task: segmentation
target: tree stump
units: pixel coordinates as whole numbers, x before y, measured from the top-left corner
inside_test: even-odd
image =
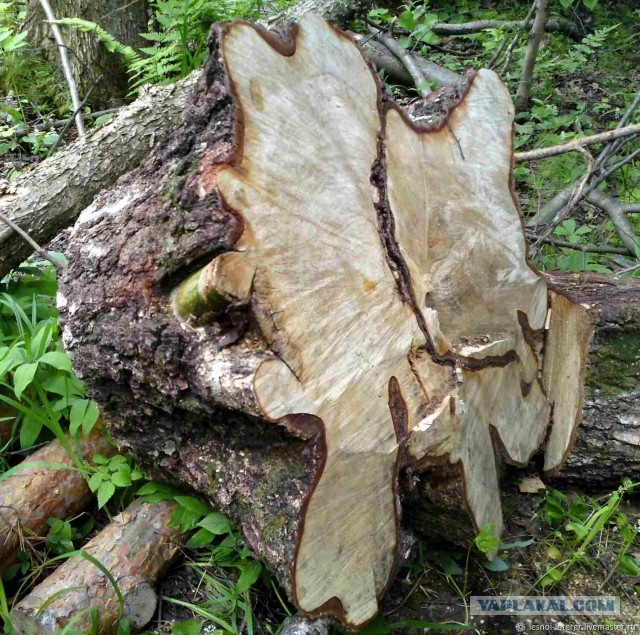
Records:
[[[526,244],[511,177],[513,104],[506,88],[492,71],[481,71],[406,111],[392,103],[352,39],[317,16],[307,15],[282,38],[245,23],[213,27],[211,57],[178,127],[138,168],[83,212],[71,237],[60,300],[65,346],[94,399],[98,399],[116,441],[153,475],[188,484],[204,494],[240,525],[250,548],[272,568],[296,605],[307,615],[334,615],[353,628],[371,619],[396,566],[400,525],[399,471],[438,471],[445,463],[459,476],[464,506],[475,530],[490,522],[498,534],[502,527],[497,461],[526,465],[550,433],[555,439],[549,462],[555,468],[567,453],[581,404],[563,392],[545,394],[541,353],[548,319],[547,282],[527,261]],[[549,432],[552,399],[563,419]]]

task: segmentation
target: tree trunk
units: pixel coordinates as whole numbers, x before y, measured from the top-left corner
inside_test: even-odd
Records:
[[[23,548],[26,541],[44,536],[48,530],[47,520],[51,518],[67,519],[81,512],[94,498],[82,474],[76,470],[51,467],[30,467],[33,462],[46,462],[73,467],[73,463],[66,450],[59,441],[55,440],[35,452],[23,461],[24,469],[0,483],[0,570],[14,562],[17,547]],[[80,441],[78,448],[82,457],[88,460],[97,452],[108,456],[114,453],[115,448],[107,439],[102,426],[96,426],[90,435]]]
[[[589,339],[586,351],[586,378],[584,384],[584,407],[581,422],[574,433],[575,443],[563,466],[554,477],[557,482],[567,482],[585,489],[594,489],[619,486],[622,478],[627,477],[635,481],[640,479],[640,331],[640,280],[636,278],[616,278],[595,274],[572,274],[553,272],[548,278],[552,289],[568,297],[583,308],[592,329],[593,336]]]
[[[96,633],[100,635],[111,635],[117,631],[118,622],[122,616],[130,620],[132,632],[140,630],[150,621],[156,608],[157,597],[154,588],[158,579],[179,553],[182,536],[178,528],[168,524],[177,504],[167,501],[148,503],[139,498],[134,502],[93,539],[84,546],[83,551],[99,562],[114,578],[122,598],[122,606],[112,584],[103,571],[87,558],[75,556],[67,560],[14,608],[11,613],[11,619],[18,632],[27,635],[50,635],[72,623],[74,632]],[[97,611],[98,623],[97,631],[92,630],[92,608]]]
[[[88,33],[69,27],[62,27],[65,42],[71,51],[70,60],[73,74],[77,82],[81,100],[94,87],[88,103],[96,109],[115,105],[128,94],[128,74],[121,57],[108,51],[93,33]],[[51,0],[51,5],[57,19],[66,18],[78,18],[97,23],[123,44],[138,48],[149,44],[139,34],[148,30],[148,5],[146,0],[138,0],[123,4],[115,0]],[[26,22],[29,42],[34,46],[42,48],[42,54],[53,64],[59,67],[59,59],[52,33],[41,6],[39,0],[29,0]]]
[[[540,44],[544,35],[548,9],[547,6],[547,0],[537,0],[536,8],[536,12],[532,27],[528,46],[525,57],[518,87],[515,99],[516,110],[519,112],[527,109],[530,103],[534,69]]]
[[[538,375],[548,306],[545,280],[527,264],[522,222],[511,189],[513,104],[496,74],[485,70],[413,107],[410,115],[390,102],[354,42],[316,16],[308,16],[293,31],[292,40],[279,40],[247,25],[219,26],[212,41],[212,55],[179,125],[145,162],[81,215],[70,241],[70,265],[62,281],[60,305],[66,348],[94,398],[100,402],[118,442],[155,475],[188,483],[238,522],[252,550],[271,567],[298,607],[307,614],[334,614],[346,624],[357,627],[375,615],[379,598],[393,575],[398,549],[400,471],[441,471],[444,463],[463,477],[459,508],[468,509],[475,529],[491,522],[499,534],[502,522],[497,474],[501,458],[523,466],[541,446],[548,431],[551,406]],[[554,408],[565,415],[552,450],[563,457],[579,403],[554,393]]]

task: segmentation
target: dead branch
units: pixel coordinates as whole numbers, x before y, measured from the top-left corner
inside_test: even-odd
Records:
[[[415,83],[404,63],[384,45],[371,37],[360,34],[350,33],[359,45],[365,57],[377,68],[385,71],[391,80],[407,85],[411,85]],[[411,57],[422,73],[426,78],[436,81],[442,85],[456,84],[461,80],[461,76],[457,73],[405,50],[406,55]]]
[[[521,26],[517,30],[505,54],[502,67],[499,73],[501,77],[506,73],[514,50],[520,38],[529,25],[533,17],[537,4],[537,0],[534,0]]]
[[[115,635],[121,617],[129,618],[133,632],[138,632],[150,621],[156,609],[157,597],[154,587],[158,579],[178,555],[183,533],[169,522],[176,507],[175,501],[146,502],[140,497],[132,503],[121,513],[114,517],[111,523],[83,547],[82,553],[65,561],[11,611],[11,620],[19,633],[54,634],[72,624],[75,632],[98,632],[105,635]],[[89,558],[100,563],[110,574],[118,587],[117,592],[101,568],[97,567]],[[92,606],[97,610],[97,630],[93,624]]]
[[[640,124],[632,124],[632,125],[620,127],[606,132],[575,139],[566,143],[548,147],[522,152],[516,152],[514,155],[515,162],[519,163],[553,157],[568,152],[577,151],[581,148],[587,146],[602,143],[607,143],[617,139],[636,135],[640,134]]]
[[[505,29],[516,28],[522,28],[525,24],[525,20],[511,21],[506,21],[490,19],[456,24],[447,24],[443,23],[437,24],[432,27],[432,31],[436,34],[446,36],[467,35],[479,32],[483,30],[501,28]],[[574,23],[567,19],[560,17],[549,17],[544,24],[544,30],[548,32],[559,32],[576,40],[579,40],[584,36]]]
[[[400,45],[398,41],[383,31],[370,25],[368,30],[393,53],[404,65],[411,76],[416,88],[423,98],[431,92],[427,87],[427,79],[414,58]]]
[[[628,255],[628,250],[624,248],[620,248],[605,246],[592,245],[578,244],[556,239],[548,238],[549,237],[540,239],[540,242],[560,247],[572,249],[583,252],[588,253],[613,254]]]
[[[34,252],[38,254],[43,258],[53,264],[57,268],[63,268],[64,266],[62,262],[54,258],[35,241],[28,234],[1,212],[0,213],[0,220],[4,223],[13,231],[17,234],[32,248]]]
[[[74,466],[67,451],[59,441],[54,440],[25,459],[21,464],[24,468],[0,483],[0,569],[2,570],[14,561],[19,544],[24,540],[45,535],[48,528],[47,522],[49,518],[66,518],[79,514],[94,498],[88,487],[83,474],[76,470],[51,467],[31,467],[35,462]],[[102,425],[96,425],[91,434],[79,440],[78,447],[83,458],[90,459],[96,452],[108,456],[114,453],[115,448],[107,439]]]

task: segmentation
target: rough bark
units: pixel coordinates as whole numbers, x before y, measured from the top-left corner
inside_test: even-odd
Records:
[[[70,60],[73,74],[77,82],[81,100],[93,86],[88,104],[95,108],[110,107],[128,94],[128,74],[120,56],[109,52],[103,44],[92,34],[65,26],[61,27],[66,44],[71,51]],[[124,45],[140,48],[149,44],[139,34],[147,31],[148,15],[148,5],[146,0],[138,0],[123,4],[115,0],[51,0],[51,5],[57,19],[68,18],[78,18],[97,23]],[[28,6],[26,24],[28,39],[32,46],[42,47],[42,54],[54,65],[60,65],[51,30],[38,0],[31,0]]]
[[[86,209],[75,227],[60,301],[66,347],[94,397],[101,403],[119,443],[157,476],[189,483],[237,521],[254,553],[269,564],[298,606],[310,614],[332,613],[352,626],[371,618],[395,567],[398,529],[397,474],[405,466],[422,469],[447,463],[464,473],[463,503],[476,525],[502,525],[494,441],[508,460],[524,465],[538,448],[546,431],[550,409],[537,376],[547,300],[544,280],[528,266],[521,220],[510,187],[513,105],[496,75],[486,70],[412,108],[413,120],[384,96],[354,43],[314,16],[297,27],[293,41],[277,41],[244,24],[216,30],[211,59],[176,131],[135,171]],[[487,189],[468,186],[481,180]]]
[[[110,122],[88,137],[85,143],[75,142],[64,148],[32,170],[24,173],[11,185],[5,183],[0,192],[0,210],[40,244],[45,244],[59,232],[69,226],[98,193],[114,184],[119,177],[139,164],[157,142],[172,129],[183,109],[186,96],[195,83],[197,76],[191,76],[169,87],[155,87],[147,91],[131,105],[125,108]],[[31,248],[4,223],[0,223],[0,277],[30,256]]]
[[[17,548],[25,548],[25,542],[45,535],[48,530],[47,520],[51,518],[66,519],[75,515],[87,507],[94,498],[82,474],[76,470],[55,468],[29,467],[30,463],[41,461],[73,466],[73,462],[60,442],[55,440],[35,452],[23,461],[25,468],[0,483],[0,565],[2,569],[12,563]],[[89,460],[96,452],[108,456],[114,453],[115,447],[109,443],[101,426],[97,426],[87,438],[81,438],[78,448],[80,455]]]
[[[553,272],[548,278],[553,289],[581,305],[592,325],[593,333],[586,356],[586,375],[584,383],[584,405],[581,422],[575,433],[575,443],[566,461],[554,478],[559,482],[567,482],[586,489],[618,486],[623,476],[637,481],[640,477],[640,357],[640,281],[636,278],[616,278],[594,274],[572,274]]]
[[[176,503],[166,501],[148,503],[139,498],[123,512],[114,517],[113,521],[84,547],[83,551],[98,561],[111,573],[123,598],[123,612],[113,586],[105,574],[89,560],[81,556],[75,556],[67,560],[14,608],[11,613],[11,619],[18,632],[27,635],[50,635],[71,624],[74,631],[110,635],[116,632],[119,618],[129,618],[133,632],[140,630],[149,622],[155,611],[157,599],[154,587],[158,579],[179,553],[182,536],[178,528],[169,524]],[[93,630],[90,608],[96,608],[99,622],[97,631]]]

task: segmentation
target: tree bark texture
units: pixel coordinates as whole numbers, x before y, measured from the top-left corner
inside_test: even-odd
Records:
[[[23,461],[25,468],[0,483],[0,569],[13,563],[18,548],[25,548],[24,542],[44,536],[48,530],[47,520],[51,518],[67,519],[77,514],[90,504],[94,497],[81,473],[76,470],[48,467],[30,467],[31,462],[49,462],[73,467],[73,463],[66,450],[59,441],[54,440],[31,455]],[[108,456],[114,453],[115,447],[107,439],[102,426],[97,426],[89,436],[80,440],[78,448],[82,457],[90,460],[93,454],[99,453]]]
[[[173,502],[163,501],[155,503],[148,503],[139,498],[114,518],[108,526],[84,546],[83,550],[104,566],[113,577],[122,596],[123,606],[119,603],[114,587],[104,572],[89,560],[81,556],[74,556],[63,563],[12,610],[11,619],[18,632],[24,635],[52,635],[71,623],[74,631],[93,633],[90,608],[97,610],[98,620],[97,635],[111,635],[116,632],[119,618],[129,618],[133,632],[141,630],[151,619],[156,608],[157,598],[154,588],[158,579],[171,564],[179,552],[182,536],[178,528],[168,523],[177,505]]]
[[[210,60],[178,126],[139,168],[93,202],[81,215],[69,243],[70,266],[62,282],[60,304],[65,346],[94,398],[99,401],[118,442],[154,475],[190,484],[239,523],[252,550],[271,567],[298,606],[308,614],[333,614],[354,627],[372,617],[395,567],[399,528],[397,475],[402,468],[441,470],[444,463],[465,476],[458,508],[470,510],[475,529],[491,521],[499,532],[502,521],[497,474],[501,457],[523,466],[543,443],[551,410],[538,375],[548,301],[545,280],[528,265],[521,220],[510,188],[513,105],[496,75],[485,70],[404,112],[386,97],[352,41],[317,17],[308,17],[293,30],[292,40],[278,40],[244,24],[216,29]],[[553,452],[562,458],[580,406],[561,394],[553,396],[556,409],[566,413]],[[457,220],[446,210],[461,209]],[[479,181],[488,189],[468,188]]]
[[[594,489],[617,486],[624,476],[638,481],[640,474],[640,282],[637,278],[616,278],[595,274],[572,274],[553,272],[548,277],[550,287],[584,306],[593,327],[593,334],[588,348],[582,419],[570,454],[555,478],[559,482],[567,482],[585,489]]]
[[[93,33],[87,33],[64,25],[62,29],[66,44],[70,50],[70,60],[73,74],[77,82],[81,100],[93,88],[88,104],[97,109],[115,105],[128,94],[128,74],[121,57],[108,51]],[[139,34],[148,30],[148,5],[146,0],[138,0],[124,4],[114,0],[52,0],[51,5],[57,19],[68,18],[78,18],[97,23],[122,44],[138,48],[148,45],[148,41],[144,40]],[[30,0],[28,7],[26,23],[28,39],[32,46],[42,47],[42,54],[54,65],[59,66],[58,54],[50,27],[38,0]]]
[[[132,104],[124,109],[112,120],[87,138],[86,142],[75,142],[64,148],[31,170],[24,173],[13,184],[4,184],[0,191],[0,210],[42,246],[73,222],[82,209],[88,206],[98,193],[114,184],[119,177],[139,164],[157,142],[172,129],[183,110],[186,97],[198,76],[193,75],[171,86],[151,88]],[[5,224],[0,222],[0,276],[4,276],[9,270],[23,262],[31,253],[31,248]]]

